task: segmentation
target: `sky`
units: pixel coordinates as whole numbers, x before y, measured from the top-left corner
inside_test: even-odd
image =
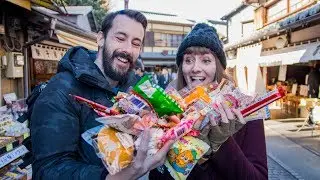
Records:
[[[227,14],[241,4],[242,0],[129,0],[129,9],[143,10],[146,11],[159,12],[179,15],[185,18],[194,20],[199,21],[206,19],[216,20],[220,20],[221,17]],[[124,8],[124,0],[110,0],[110,7],[112,11],[119,10]]]

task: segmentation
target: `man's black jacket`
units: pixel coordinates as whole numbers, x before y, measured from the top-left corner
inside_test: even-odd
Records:
[[[81,135],[88,130],[100,125],[95,119],[97,116],[95,112],[84,104],[80,104],[73,99],[69,94],[78,95],[109,107],[113,105],[111,98],[116,95],[117,91],[127,91],[128,88],[136,83],[136,79],[131,71],[127,82],[119,85],[117,88],[111,88],[100,70],[94,62],[96,58],[96,52],[90,51],[82,47],[74,47],[68,51],[59,63],[58,68],[58,72],[49,82],[47,86],[40,95],[35,103],[31,118],[31,134],[33,155],[35,160],[32,165],[33,171],[33,179],[89,179],[91,180],[105,178],[107,173],[101,161],[97,156],[95,151],[91,145],[83,139]]]

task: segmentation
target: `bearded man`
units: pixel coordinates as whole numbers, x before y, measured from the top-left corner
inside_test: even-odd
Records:
[[[58,73],[48,82],[47,86],[41,93],[34,105],[31,117],[31,130],[32,150],[34,161],[32,165],[33,171],[33,179],[88,179],[92,180],[99,179],[136,179],[163,163],[172,142],[167,144],[151,159],[147,159],[148,143],[150,139],[149,131],[145,131],[140,147],[137,151],[134,161],[126,168],[114,175],[110,175],[97,155],[91,143],[85,138],[84,134],[93,128],[101,126],[101,124],[94,119],[98,116],[93,110],[85,105],[75,102],[69,94],[78,95],[109,107],[113,106],[112,98],[120,91],[126,92],[129,87],[134,85],[136,81],[133,69],[139,55],[142,49],[147,23],[146,17],[139,12],[131,10],[124,10],[108,14],[105,18],[102,24],[102,28],[97,37],[97,41],[99,48],[98,52],[90,51],[82,47],[75,47],[70,49],[60,61],[58,67]]]

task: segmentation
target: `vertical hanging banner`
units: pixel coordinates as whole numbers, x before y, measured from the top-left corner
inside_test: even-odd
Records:
[[[256,44],[239,48],[237,50],[237,57],[236,61],[238,61],[237,64],[237,76],[238,86],[242,89],[246,90],[250,92],[255,92],[259,91],[264,92],[265,86],[263,83],[262,75],[260,69],[258,65],[259,59],[261,54],[262,44],[258,43]]]
[[[281,81],[286,81],[287,66],[288,65],[281,65],[279,69],[278,80]]]

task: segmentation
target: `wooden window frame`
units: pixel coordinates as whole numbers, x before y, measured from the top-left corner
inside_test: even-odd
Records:
[[[266,22],[264,25],[264,27],[279,21],[289,16],[298,12],[311,6],[312,5],[316,4],[317,2],[316,0],[312,1],[305,5],[299,8],[294,11],[290,12],[290,5],[289,1],[291,0],[286,0],[287,2],[287,14],[283,16],[277,18],[269,22],[268,19],[268,13],[265,14]],[[267,2],[264,6],[266,9],[267,12],[269,7],[270,8],[273,5],[279,2],[281,0],[275,0]]]
[[[184,36],[184,34],[176,34],[172,33],[174,34],[159,32],[154,32],[154,34],[157,33],[159,33],[161,37],[163,35],[167,38],[163,39],[165,42],[166,43],[162,46],[158,46],[160,45],[156,43],[156,39],[154,37],[154,47],[165,47],[178,48],[181,42],[176,44],[176,42],[173,42],[173,36],[177,36],[177,43],[179,39],[178,36],[181,36],[181,41],[183,40]],[[170,43],[168,40],[168,35],[171,35]],[[170,45],[170,46],[167,45],[171,44]],[[178,46],[175,46],[176,45]]]
[[[242,38],[244,35],[243,31],[244,32],[243,24],[244,26],[244,24],[253,23],[254,26],[254,19],[252,19],[250,20],[242,21],[241,24],[241,34]]]

